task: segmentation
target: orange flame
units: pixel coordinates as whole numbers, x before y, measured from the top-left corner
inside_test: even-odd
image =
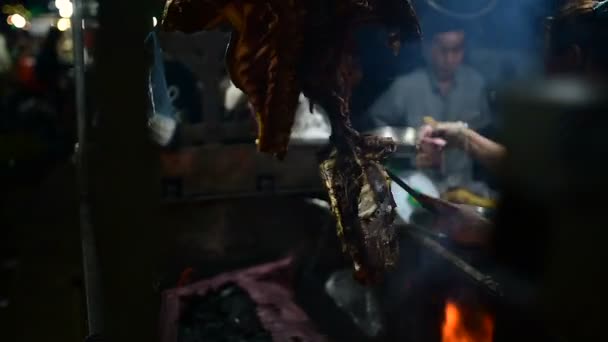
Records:
[[[447,301],[445,309],[445,319],[442,328],[442,342],[493,342],[494,322],[490,315],[480,312],[474,312],[465,310],[460,307],[454,301]]]

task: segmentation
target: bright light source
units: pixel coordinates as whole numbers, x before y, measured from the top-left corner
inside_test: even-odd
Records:
[[[71,24],[70,19],[66,18],[62,18],[58,20],[57,25],[57,29],[61,31],[65,31],[71,27]]]
[[[18,28],[23,28],[26,26],[27,22],[27,21],[22,15],[18,14],[12,14],[7,21],[15,27]]]
[[[57,9],[60,9],[69,5],[71,6],[71,0],[55,0],[54,4]]]
[[[65,6],[59,8],[59,15],[63,18],[69,18],[72,16],[73,12],[73,6],[71,2],[70,1],[67,5],[63,5]]]
[[[55,6],[59,11],[59,15],[63,18],[70,18],[73,14],[73,3],[69,0],[55,0]]]
[[[154,20],[152,20],[153,22],[153,26],[156,27],[158,22],[156,17],[151,18]]]

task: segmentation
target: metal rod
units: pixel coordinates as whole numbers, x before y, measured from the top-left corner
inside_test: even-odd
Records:
[[[389,177],[398,185],[407,192],[417,201],[418,201],[423,208],[431,212],[436,213],[437,209],[435,205],[434,206],[432,200],[436,200],[429,197],[412,188],[395,174],[387,168],[386,171]]]
[[[83,15],[83,0],[73,0],[72,31],[75,80],[77,121],[77,133],[78,141],[76,150],[79,198],[81,246],[82,250],[84,282],[85,286],[88,329],[89,336],[96,335],[101,333],[103,329],[103,316],[101,288],[94,233],[90,218],[90,207],[89,202],[87,157],[88,151],[87,130],[88,122],[86,108],[86,89],[83,28],[84,24]]]
[[[278,197],[290,197],[294,196],[303,197],[312,197],[324,194],[322,190],[315,191],[310,189],[303,189],[284,190],[280,190],[268,192],[259,191],[255,192],[246,192],[219,194],[191,194],[177,198],[168,198],[161,201],[166,204],[177,204],[211,201],[233,200],[257,198]]]
[[[407,192],[414,197],[418,197],[420,194],[419,192],[412,188],[406,183],[398,177],[398,176],[388,169],[386,169],[386,171],[390,178]]]
[[[445,259],[479,284],[483,285],[483,287],[494,295],[502,296],[503,294],[500,284],[495,281],[491,276],[482,273],[453,253],[431,238],[424,236],[408,228],[404,229],[412,238]]]
[[[445,234],[440,232],[436,232],[416,224],[414,224],[410,222],[411,223],[409,223],[405,225],[400,224],[396,225],[397,228],[401,230],[408,229],[416,231],[421,234],[430,237],[440,240],[448,239],[448,235]]]

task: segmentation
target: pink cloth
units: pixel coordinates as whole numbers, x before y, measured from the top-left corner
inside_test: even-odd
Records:
[[[261,322],[265,328],[272,336],[274,341],[283,342],[291,341],[312,342],[320,342],[329,341],[326,337],[318,333],[305,312],[295,304],[292,291],[288,284],[288,274],[290,270],[292,258],[290,257],[278,261],[261,265],[246,269],[221,274],[215,277],[186,286],[168,290],[163,293],[161,307],[161,342],[177,342],[179,317],[182,310],[182,298],[194,295],[203,295],[210,290],[215,290],[227,283],[234,283],[244,289],[258,305],[257,312]]]

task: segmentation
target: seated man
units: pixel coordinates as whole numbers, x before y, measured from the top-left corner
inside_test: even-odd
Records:
[[[465,49],[465,32],[459,22],[445,18],[429,18],[423,22],[423,31],[425,38],[424,49],[427,65],[411,73],[397,78],[386,92],[378,98],[367,112],[376,128],[384,125],[420,127],[425,116],[430,116],[439,121],[464,121],[472,128],[479,129],[489,124],[489,112],[482,76],[472,68],[463,64]],[[472,179],[472,161],[461,151],[454,150],[447,153],[440,171],[435,169],[432,175],[444,191],[452,187],[468,185]]]
[[[547,33],[545,68],[548,76],[563,75],[578,75],[590,82],[604,84],[608,83],[608,49],[605,43],[608,36],[608,1],[581,0],[565,1],[565,4],[551,20]],[[419,149],[417,157],[417,164],[430,167],[436,165],[446,147],[460,149],[492,171],[497,172],[507,153],[505,147],[485,137],[458,120],[449,119],[445,122],[433,123],[425,122],[419,132]]]

